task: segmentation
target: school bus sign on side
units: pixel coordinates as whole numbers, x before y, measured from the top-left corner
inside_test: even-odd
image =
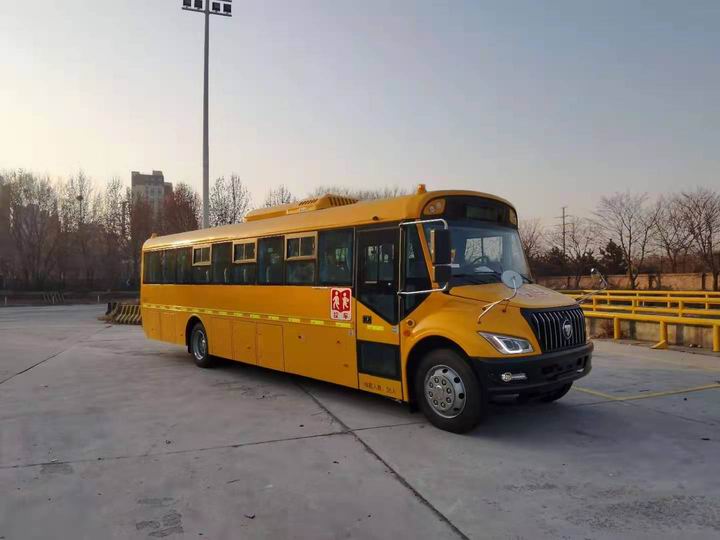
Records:
[[[331,299],[331,320],[339,320],[348,321],[352,319],[351,307],[352,293],[350,288],[332,288],[330,297]]]

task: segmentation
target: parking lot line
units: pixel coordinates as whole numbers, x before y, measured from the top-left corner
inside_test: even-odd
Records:
[[[614,396],[598,391],[580,387],[574,385],[573,389],[585,393],[595,396],[614,401],[618,401],[618,398]]]
[[[592,395],[615,401],[626,401],[639,400],[649,398],[660,397],[715,389],[720,389],[720,384],[715,383],[712,384],[675,390],[664,391],[660,392],[652,392],[631,396],[615,396],[602,392],[580,387],[575,387],[576,390]]]

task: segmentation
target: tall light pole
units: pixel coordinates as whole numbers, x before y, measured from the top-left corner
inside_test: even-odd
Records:
[[[203,228],[209,227],[209,123],[208,115],[209,89],[209,19],[210,15],[232,16],[232,0],[183,0],[182,9],[192,11],[204,13],[205,19],[204,62],[204,85],[203,108],[203,222]]]

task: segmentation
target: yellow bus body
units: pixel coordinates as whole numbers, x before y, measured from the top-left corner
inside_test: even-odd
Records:
[[[480,319],[484,306],[508,296],[509,289],[502,283],[454,286],[450,293],[428,293],[410,313],[389,323],[358,298],[357,263],[355,259],[352,272],[350,320],[331,319],[331,292],[334,287],[315,284],[297,285],[158,284],[142,282],[141,291],[142,323],[146,337],[189,347],[189,333],[196,322],[200,321],[206,330],[211,355],[305,376],[379,394],[401,401],[413,401],[413,371],[423,354],[435,347],[454,347],[470,362],[479,358],[488,364],[505,356],[477,333],[484,332],[521,338],[532,344],[532,352],[513,360],[529,362],[536,356],[547,356],[524,310],[565,309],[577,306],[572,298],[534,284],[522,286],[514,298],[497,306]],[[250,214],[244,223],[151,238],[143,246],[143,266],[149,253],[181,248],[307,233],[321,233],[326,230],[349,229],[356,231],[353,249],[354,259],[359,258],[356,237],[366,229],[400,229],[400,223],[433,218],[426,214],[429,203],[459,197],[498,202],[515,211],[508,202],[488,194],[469,191],[444,191],[426,192],[419,190],[417,194],[384,200],[364,201],[302,212],[303,205],[312,207],[312,203],[291,204]],[[372,370],[359,368],[359,343],[387,345],[397,350],[400,373],[392,377],[380,376]],[[417,230],[428,275],[433,276],[430,252],[422,225],[409,225]],[[570,351],[580,351],[580,359],[588,372],[590,353],[583,337],[583,343]]]

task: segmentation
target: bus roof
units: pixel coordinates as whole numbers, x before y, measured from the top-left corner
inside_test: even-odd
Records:
[[[499,197],[482,192],[457,190],[427,191],[419,189],[415,194],[385,199],[366,200],[355,202],[348,202],[346,197],[342,205],[312,211],[296,212],[297,208],[308,201],[275,207],[268,211],[255,211],[251,219],[241,223],[150,238],[143,244],[143,250],[150,250],[191,245],[260,237],[333,228],[358,226],[376,223],[391,222],[417,218],[430,200],[448,196],[477,196],[502,202],[514,208],[509,202]],[[264,214],[277,217],[268,217],[264,218]]]

